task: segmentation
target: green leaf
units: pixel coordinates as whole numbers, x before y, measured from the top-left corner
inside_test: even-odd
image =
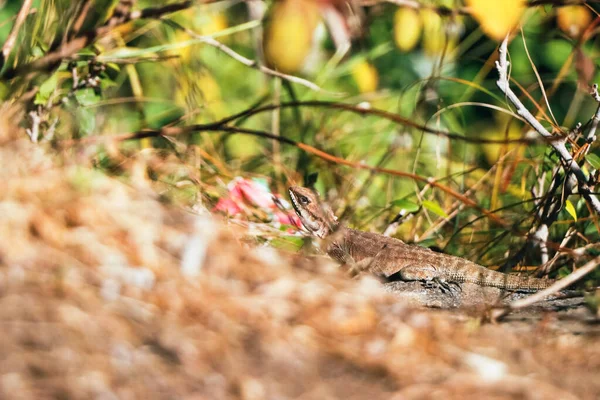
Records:
[[[595,235],[599,233],[597,229],[596,228],[596,224],[592,223],[589,223],[586,227],[583,233],[583,235],[587,237],[589,235]]]
[[[110,62],[105,65],[108,67],[106,68],[115,72],[119,72],[121,68],[120,68],[119,64],[115,63],[112,63]]]
[[[5,100],[11,95],[12,91],[10,87],[3,81],[0,81],[0,100]]]
[[[570,200],[566,200],[565,205],[565,210],[572,216],[575,221],[577,221],[577,214],[576,210],[574,206]]]
[[[449,216],[448,215],[437,202],[432,201],[428,200],[424,200],[422,203],[423,207],[424,207],[430,211],[444,218],[448,218]]]
[[[94,50],[90,48],[85,48],[81,50],[78,53],[79,56],[90,56],[94,57],[97,55],[96,52],[92,51]]]
[[[100,100],[100,96],[96,95],[96,94],[92,88],[84,88],[86,89],[79,90],[75,92],[75,96],[78,102],[83,106],[87,106],[92,105],[96,103]]]
[[[57,88],[58,82],[58,71],[52,75],[45,81],[41,84],[35,98],[34,104],[45,104]]]
[[[303,238],[299,237],[291,236],[281,236],[283,237],[276,238],[270,241],[271,246],[280,249],[290,251],[298,251],[302,247],[303,243]]]
[[[115,49],[104,53],[98,57],[98,60],[103,61],[108,60],[133,58],[145,56],[156,56],[155,51],[168,50],[175,46],[173,45],[161,45],[146,49],[134,47],[120,47]],[[178,43],[179,44],[178,48],[184,47],[182,44]],[[184,43],[189,46],[188,42]]]
[[[44,55],[44,51],[41,47],[37,46],[34,46],[32,50],[33,56],[36,58],[42,57]]]
[[[586,159],[592,167],[596,169],[600,169],[600,157],[595,154],[591,153],[586,155]]]
[[[79,124],[80,130],[85,136],[89,135],[93,133],[96,127],[96,113],[92,110],[81,107],[77,108],[75,113],[77,117]]]
[[[396,200],[395,200],[390,203],[392,206],[396,206],[407,211],[407,212],[412,213],[416,212],[420,209],[419,205],[413,202],[403,199],[398,199]]]
[[[109,89],[109,88],[118,86],[117,83],[110,79],[106,78],[105,78],[100,81],[100,88],[103,90]]]

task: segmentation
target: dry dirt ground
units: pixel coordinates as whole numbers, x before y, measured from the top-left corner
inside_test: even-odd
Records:
[[[248,248],[225,226],[212,219],[162,204],[152,191],[109,178],[83,165],[49,156],[51,151],[24,141],[8,127],[0,127],[0,398],[5,399],[339,399],[597,399],[600,395],[600,326],[589,311],[581,308],[566,312],[547,310],[512,316],[508,322],[493,325],[480,322],[481,309],[447,310],[417,308],[385,290],[374,278],[348,279],[327,261],[305,259],[268,248]]]

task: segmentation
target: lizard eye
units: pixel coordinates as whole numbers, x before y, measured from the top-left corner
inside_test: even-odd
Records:
[[[300,196],[299,199],[300,204],[303,205],[308,205],[310,203],[309,199],[305,196]]]

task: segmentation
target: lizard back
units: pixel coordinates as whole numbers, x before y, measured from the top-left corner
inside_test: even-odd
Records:
[[[404,269],[413,268],[422,269],[430,276],[448,281],[461,283],[466,282],[479,285],[511,290],[539,290],[554,284],[553,280],[507,274],[489,269],[466,259],[437,252],[415,245],[409,245],[397,239],[378,234],[341,227],[334,235],[334,240],[328,247],[327,252],[333,258],[342,263],[367,261],[369,272],[382,275],[388,278],[399,273]]]

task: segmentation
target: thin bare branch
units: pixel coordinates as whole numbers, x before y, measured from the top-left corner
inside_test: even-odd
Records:
[[[598,92],[598,85],[594,84],[592,88],[592,95],[599,104],[595,113],[593,117],[592,116],[592,121],[590,129],[585,140],[589,143],[593,143],[596,139],[596,133],[598,125],[600,122],[600,96]]]
[[[547,108],[550,115],[555,126],[558,126],[558,123],[552,111],[546,91],[541,77],[538,70],[535,65],[533,61],[529,52],[523,28],[521,26],[521,36],[525,53],[527,57],[533,71],[535,75],[541,92]]]
[[[562,161],[563,167],[567,173],[572,172],[577,179],[579,191],[597,214],[600,214],[600,202],[597,197],[593,194],[588,185],[588,178],[567,149],[565,145],[567,137],[562,137],[558,140],[530,113],[509,86],[507,53],[508,39],[508,35],[502,43],[499,50],[499,59],[496,63],[499,75],[497,82],[498,88],[505,94],[507,98],[516,108],[516,112],[522,117],[544,138],[548,139],[550,144],[558,154]]]
[[[418,129],[426,133],[445,137],[449,139],[458,140],[468,143],[487,144],[515,144],[520,143],[527,144],[544,143],[555,140],[563,140],[559,137],[545,138],[540,138],[496,139],[490,139],[469,137],[456,133],[435,129],[428,126],[420,124],[394,113],[376,108],[337,102],[323,101],[313,100],[315,101],[307,101],[285,102],[278,105],[270,104],[259,107],[249,109],[225,118],[221,121],[224,123],[257,114],[270,111],[277,107],[282,108],[307,107],[336,109],[350,112],[361,115],[368,115],[380,117],[401,125]]]
[[[24,22],[26,18],[30,11],[32,4],[32,0],[25,0],[22,5],[15,22],[8,37],[5,42],[2,48],[2,57],[0,60],[0,68],[2,68],[4,64],[12,50],[16,42],[16,39],[21,26]]]
[[[536,276],[539,277],[549,274],[553,269],[553,267],[558,259],[564,254],[562,251],[558,250],[554,255],[548,262],[543,264],[539,270],[537,271]],[[576,230],[571,226],[567,231],[561,243],[560,244],[560,248],[565,248],[569,243],[576,235]]]
[[[92,0],[86,0],[85,3],[79,3],[79,7],[77,19],[76,19],[72,29],[73,34],[76,35],[78,34],[83,26],[83,24],[88,15],[92,5]]]
[[[184,27],[176,22],[171,20],[164,20],[163,22],[176,29],[182,30],[192,37],[201,41],[202,42],[219,50],[235,60],[251,68],[258,70],[264,74],[279,78],[301,85],[318,92],[324,92],[332,95],[339,96],[344,95],[341,93],[335,93],[326,91],[317,85],[305,79],[279,72],[260,64],[255,60],[250,59],[243,56],[224,44],[209,36],[200,35],[188,28]]]

